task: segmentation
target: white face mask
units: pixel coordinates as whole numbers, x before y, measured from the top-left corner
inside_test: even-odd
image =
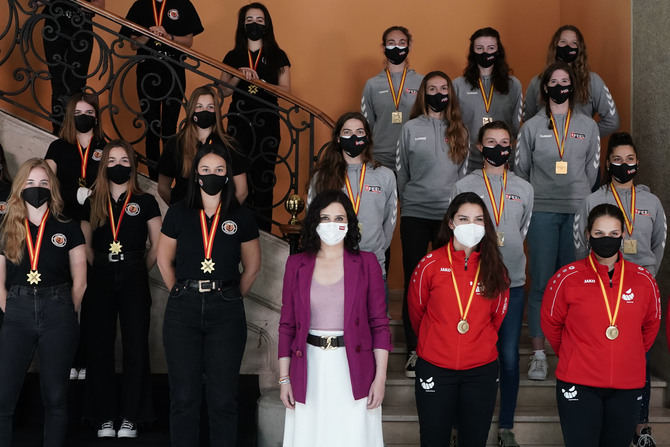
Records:
[[[322,222],[317,225],[316,231],[320,238],[323,243],[330,246],[335,245],[342,241],[345,237],[347,233],[348,229],[348,225],[346,223],[330,222]]]
[[[459,243],[469,248],[476,246],[482,239],[485,234],[485,226],[471,223],[469,224],[463,224],[456,226],[453,231],[454,236]]]

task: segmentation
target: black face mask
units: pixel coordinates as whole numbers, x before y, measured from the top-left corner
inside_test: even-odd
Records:
[[[51,192],[48,188],[40,187],[29,187],[24,189],[21,193],[21,198],[26,202],[35,208],[38,208],[51,199]]]
[[[222,176],[214,174],[208,174],[206,175],[198,174],[198,183],[202,190],[207,194],[213,196],[221,192],[224,188],[228,182],[228,178],[226,174]]]
[[[131,172],[131,167],[118,164],[111,167],[107,167],[106,172],[108,179],[114,183],[120,185],[125,183],[130,180]]]
[[[482,53],[475,53],[475,59],[478,65],[484,68],[488,68],[495,64],[497,57],[497,52],[489,53],[484,52]]]
[[[409,47],[400,48],[400,47],[395,46],[390,48],[389,47],[385,47],[384,53],[388,60],[394,65],[398,65],[405,61],[408,55],[409,51]]]
[[[436,93],[438,94],[430,95],[426,94],[425,97],[426,104],[435,112],[441,112],[447,108],[449,101],[449,94]]]
[[[614,238],[616,237],[605,237],[595,238],[590,235],[589,242],[591,247],[594,253],[603,258],[608,258],[614,256],[619,250],[621,246],[622,241],[622,237]]]
[[[620,183],[626,183],[635,177],[637,172],[638,164],[631,165],[623,163],[618,165],[610,162],[609,168],[609,172],[612,177],[613,178]]]
[[[192,120],[199,128],[203,129],[207,129],[215,125],[216,120],[216,116],[215,112],[207,111],[202,111],[194,113]]]
[[[547,86],[547,91],[550,98],[557,104],[562,104],[568,100],[572,94],[573,90],[573,85],[564,86],[558,85],[554,86]]]
[[[573,62],[577,57],[579,53],[579,48],[574,48],[568,45],[563,46],[556,46],[556,59],[564,62],[569,63]]]
[[[502,146],[498,143],[496,146],[492,147],[483,146],[482,154],[485,160],[490,164],[496,167],[500,166],[506,163],[510,156],[511,150],[511,146]]]
[[[265,25],[254,22],[248,23],[244,25],[246,35],[248,39],[253,41],[257,41],[261,39],[265,33],[266,27]]]
[[[74,117],[75,125],[76,130],[81,133],[85,133],[90,131],[95,126],[96,120],[94,116],[82,114],[83,115],[78,115]]]
[[[340,145],[343,151],[349,156],[353,158],[358,156],[367,148],[368,144],[368,140],[367,136],[360,136],[352,135],[349,137],[340,136]]]

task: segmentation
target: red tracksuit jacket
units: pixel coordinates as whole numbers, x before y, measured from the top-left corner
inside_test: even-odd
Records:
[[[452,267],[447,254],[447,246],[452,252],[453,268],[460,291],[462,305],[465,310],[481,255],[475,251],[469,257],[466,268],[464,251],[455,251],[451,242],[447,245],[428,254],[419,262],[412,275],[408,293],[408,306],[412,326],[418,337],[417,355],[429,363],[446,369],[463,370],[478,367],[496,360],[498,356],[497,347],[498,331],[508,307],[509,290],[493,299],[484,297],[477,286],[467,317],[470,328],[466,334],[460,334],[456,328],[461,319],[452,277]]]
[[[645,268],[624,260],[620,253],[611,281],[606,266],[598,264],[593,254],[586,258],[562,267],[548,282],[543,298],[541,316],[542,330],[559,358],[556,374],[557,378],[566,382],[601,388],[634,389],[643,387],[645,382],[645,355],[652,345],[659,330],[661,315],[660,293],[654,278]],[[614,340],[609,340],[605,334],[610,322],[598,279],[589,261],[590,256],[606,289],[612,315],[614,314],[622,269],[624,265],[624,277],[620,307],[615,324],[619,331],[619,336]]]

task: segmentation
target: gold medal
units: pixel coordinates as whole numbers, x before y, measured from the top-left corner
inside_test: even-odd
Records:
[[[38,284],[41,280],[41,274],[36,270],[31,270],[27,275],[27,280],[29,284]]]
[[[391,118],[392,124],[402,124],[403,120],[401,111],[394,111],[393,113],[392,111]]]
[[[205,273],[211,273],[215,270],[214,265],[215,267],[215,263],[211,260],[213,259],[206,259],[201,262],[201,270]]]
[[[251,52],[252,51],[248,50],[248,57],[249,67],[257,73],[257,68],[260,61],[261,60],[262,48],[261,48],[258,53],[254,62],[252,59]],[[257,94],[259,90],[258,86],[251,84],[249,84],[248,88],[248,92],[253,95]]]
[[[83,149],[78,140],[77,142],[77,146],[79,153],[81,162],[80,169],[80,175],[78,179],[78,183],[79,187],[87,187],[86,180],[86,175],[88,159],[89,151],[91,147],[91,141],[85,151]]]
[[[464,310],[461,300],[459,288],[455,276],[455,272],[451,252],[451,247],[452,243],[447,245],[447,252],[451,267],[451,276],[458,305],[460,314],[460,320],[457,325],[457,331],[462,335],[468,332],[470,328],[467,318],[471,304],[472,304],[474,294],[477,288],[481,265],[481,263],[478,264],[474,279],[473,278],[470,294],[465,308]]]
[[[609,326],[606,330],[606,337],[610,340],[615,340],[619,335],[619,331],[617,327],[615,326]]]
[[[568,172],[568,163],[564,161],[561,160],[556,162],[555,167],[555,174],[560,175],[566,175]]]
[[[466,334],[469,330],[469,323],[465,320],[460,320],[458,324],[457,325],[457,329],[460,334]]]
[[[502,232],[497,232],[497,242],[499,247],[503,247],[504,245],[504,233]]]
[[[248,92],[253,95],[257,94],[258,92],[258,88],[256,85],[250,84],[248,87]]]
[[[30,265],[30,271],[27,275],[27,280],[29,284],[37,285],[41,280],[41,275],[37,269],[47,219],[49,215],[49,209],[47,209],[42,218],[38,229],[35,242],[33,242],[30,231],[28,218],[25,218],[24,222],[26,234],[26,245],[29,253]]]
[[[623,241],[623,250],[624,254],[637,254],[637,241],[634,239],[627,239]]]
[[[493,117],[484,116],[483,118],[482,116],[482,125],[485,125],[489,123],[493,122]]]
[[[114,221],[113,207],[112,206],[111,197],[108,197],[108,213],[110,222],[110,226],[113,240],[110,244],[109,249],[110,254],[117,255],[121,253],[122,249],[122,245],[118,239],[119,230],[124,216],[126,208],[129,202],[131,195],[130,191],[128,191],[119,216],[118,222]]]
[[[495,223],[497,228],[499,226],[501,221],[505,204],[505,193],[507,182],[507,169],[503,171],[501,191],[500,194],[499,207],[496,202],[491,184],[485,169],[483,169],[482,172],[485,184],[492,208]],[[499,231],[496,233],[497,237],[497,243],[499,247],[504,246],[504,233]]]
[[[110,253],[116,255],[121,253],[122,246],[120,242],[118,241],[112,241],[114,242],[110,243],[109,250]]]
[[[390,71],[386,68],[386,74],[392,97],[393,102],[396,110],[391,114],[391,120],[392,124],[402,124],[403,120],[403,116],[401,111],[399,111],[399,106],[402,95],[407,72],[407,67],[405,66],[400,83],[397,94],[396,93],[390,73]]]

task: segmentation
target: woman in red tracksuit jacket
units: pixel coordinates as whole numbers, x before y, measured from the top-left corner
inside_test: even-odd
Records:
[[[458,427],[458,445],[462,447],[485,447],[497,394],[498,365],[497,334],[507,309],[510,282],[498,248],[496,233],[486,207],[481,198],[472,192],[458,194],[452,201],[443,219],[434,250],[421,260],[412,274],[408,295],[409,316],[414,330],[418,337],[415,389],[422,447],[442,446],[449,441],[453,425]]]
[[[600,204],[592,209],[588,217],[587,230],[591,252],[588,257],[565,266],[550,279],[543,298],[541,317],[542,329],[558,357],[556,394],[565,447],[629,447],[639,415],[639,401],[645,381],[646,353],[652,345],[659,329],[661,314],[659,290],[653,276],[644,268],[625,260],[620,252],[625,219],[618,207],[610,204]]]

